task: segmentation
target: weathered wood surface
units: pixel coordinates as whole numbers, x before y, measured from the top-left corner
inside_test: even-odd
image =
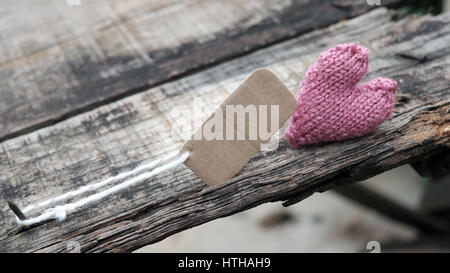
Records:
[[[6,234],[15,227],[14,217],[4,201],[0,205],[0,251],[58,252],[67,250],[68,241],[76,241],[85,252],[113,252],[130,251],[162,239],[176,232],[271,201],[288,200],[286,204],[294,203],[318,191],[323,191],[337,185],[361,180],[428,155],[441,152],[449,148],[450,136],[450,47],[450,14],[438,16],[410,17],[397,21],[393,20],[394,12],[378,9],[359,17],[267,48],[234,60],[106,105],[56,124],[4,142],[0,144],[0,191],[3,199],[13,199],[21,207],[118,173],[181,147],[184,141],[175,124],[190,124],[191,107],[195,99],[202,99],[207,109],[204,114],[208,115],[229,95],[253,69],[265,67],[275,72],[294,93],[306,69],[317,57],[320,51],[342,42],[357,41],[371,49],[368,79],[378,76],[390,76],[399,82],[398,99],[393,116],[373,133],[358,139],[291,150],[282,136],[277,151],[258,153],[235,178],[218,186],[207,187],[189,170],[183,166],[152,179],[72,215],[64,222],[52,221],[12,236]],[[427,60],[422,62],[398,56],[399,52],[428,56]]]
[[[8,139],[44,127],[128,95],[139,92],[165,81],[242,54],[358,14],[362,14],[375,6],[370,6],[364,1],[341,0],[337,1],[283,0],[197,0],[179,1],[175,0],[153,1],[148,0],[118,1],[109,0],[81,1],[81,6],[68,6],[65,0],[1,0],[0,16],[0,141]],[[396,0],[384,0],[382,5],[393,5],[406,1]]]

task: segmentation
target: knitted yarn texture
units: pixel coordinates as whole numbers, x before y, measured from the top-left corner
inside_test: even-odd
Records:
[[[394,103],[397,84],[394,80],[386,78],[377,78],[372,81],[356,86],[368,71],[368,49],[353,43],[347,43],[338,45],[321,53],[317,61],[307,70],[304,80],[300,84],[297,96],[297,107],[285,132],[290,145],[295,149],[305,145],[355,138],[362,136],[371,132],[391,115]]]

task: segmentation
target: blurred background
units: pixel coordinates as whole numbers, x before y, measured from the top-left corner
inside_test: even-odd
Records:
[[[441,177],[437,183],[432,179],[421,176],[409,165],[405,165],[357,184],[356,195],[361,194],[358,190],[368,190],[373,202],[360,203],[347,193],[356,190],[331,191],[317,193],[295,205],[285,208],[279,203],[269,203],[228,217],[215,220],[194,228],[176,234],[162,241],[137,250],[136,252],[282,252],[393,252],[399,251],[414,252],[450,252],[450,239],[432,232],[422,232],[420,223],[423,219],[404,219],[418,211],[428,211],[443,217],[448,221],[450,205],[447,200],[450,193],[450,177]],[[440,1],[429,0],[399,7],[398,11],[404,15],[417,14],[437,14],[450,11],[450,0]],[[393,211],[392,207],[386,206],[386,202],[391,202],[397,212],[390,216],[384,210]],[[411,220],[415,224],[408,224]]]

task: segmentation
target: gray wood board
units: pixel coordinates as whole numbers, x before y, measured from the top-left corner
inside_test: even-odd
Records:
[[[207,67],[254,50],[300,34],[365,12],[374,7],[362,1],[339,1],[340,5],[335,5],[334,1],[280,0],[238,0],[178,1],[174,0],[156,1],[143,0],[129,1],[98,0],[94,1],[81,1],[81,6],[70,6],[63,0],[2,0],[0,22],[0,137],[1,141],[44,127],[128,95],[143,91],[150,87]],[[391,0],[383,1],[383,5],[397,4],[406,1]]]

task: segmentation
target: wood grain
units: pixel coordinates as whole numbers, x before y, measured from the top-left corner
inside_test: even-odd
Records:
[[[378,9],[354,19],[266,48],[206,70],[100,107],[56,124],[0,143],[0,191],[3,199],[11,199],[21,207],[132,168],[181,147],[185,138],[190,136],[189,127],[193,121],[200,119],[192,110],[193,104],[202,101],[204,106],[204,116],[208,116],[239,84],[252,70],[265,67],[276,73],[294,94],[308,66],[314,62],[320,51],[342,42],[357,41],[371,49],[368,79],[378,76],[392,77],[399,82],[398,99],[393,116],[370,135],[356,139],[292,150],[282,136],[276,150],[258,153],[235,178],[218,186],[208,187],[188,169],[181,166],[171,172],[166,172],[146,182],[71,215],[65,222],[50,221],[15,235],[6,235],[15,226],[14,217],[4,201],[0,205],[0,252],[65,252],[75,241],[83,252],[126,252],[156,242],[182,230],[268,202],[287,200],[286,205],[294,203],[318,191],[323,191],[338,185],[361,180],[422,157],[449,149],[450,135],[450,51],[450,14],[438,16],[410,17],[394,22],[394,12]],[[421,62],[398,56],[398,52],[428,56],[427,61]]]
[[[50,125],[67,118],[175,78],[248,52],[367,11],[376,6],[369,6],[363,1],[339,0],[347,6],[333,5],[333,1],[285,0],[223,0],[155,1],[147,0],[125,1],[102,0],[82,1],[80,6],[68,6],[65,0],[2,0],[0,22],[0,135],[1,141]],[[386,0],[383,5],[393,5],[406,1]]]

